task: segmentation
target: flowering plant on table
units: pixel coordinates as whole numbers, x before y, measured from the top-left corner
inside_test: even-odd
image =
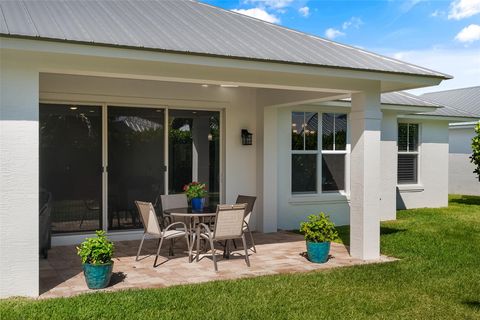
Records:
[[[188,198],[188,199],[199,198],[204,198],[207,194],[207,189],[205,184],[197,182],[191,182],[183,187],[183,189]]]

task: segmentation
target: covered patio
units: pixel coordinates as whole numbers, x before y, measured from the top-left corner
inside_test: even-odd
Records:
[[[149,25],[129,30],[154,30],[148,38],[143,33],[131,36],[121,32],[113,39],[94,36],[114,30],[89,23],[72,26],[72,30],[89,29],[92,36],[80,39],[61,30],[66,26],[61,22],[58,34],[30,27],[28,15],[13,20],[1,40],[1,93],[0,180],[9,182],[1,189],[0,242],[0,297],[17,295],[30,296],[80,293],[85,289],[74,247],[97,229],[104,229],[118,246],[115,272],[123,272],[127,276],[112,287],[166,286],[172,284],[330,267],[337,264],[347,265],[380,259],[380,221],[382,216],[395,214],[396,188],[396,130],[386,133],[385,128],[396,128],[397,112],[381,109],[380,93],[435,85],[449,77],[440,73],[221,10],[193,1],[157,1],[159,15],[174,17],[164,12],[176,12],[183,18],[187,12],[191,19],[173,19],[170,23]],[[258,235],[259,253],[252,256],[252,268],[248,271],[239,260],[219,263],[220,275],[215,275],[206,258],[198,264],[188,264],[181,256],[154,270],[149,258],[135,265],[132,258],[137,242],[142,235],[141,225],[131,208],[134,200],[153,201],[156,195],[180,193],[174,183],[182,180],[174,173],[191,172],[185,180],[206,182],[215,187],[211,202],[231,204],[240,194],[257,196],[251,228],[266,233]],[[337,225],[350,225],[350,250],[334,245],[334,258],[324,266],[313,266],[299,255],[305,249],[301,236],[276,231],[296,229],[306,215],[325,211]],[[58,210],[56,229],[48,261],[39,260],[39,195],[45,181],[55,176],[58,172],[54,195]],[[170,129],[185,133],[187,128],[200,128],[188,144],[191,161],[186,171],[172,155],[181,154]],[[61,140],[75,132],[69,127],[59,133],[47,135],[42,132],[47,118],[63,124],[70,117],[83,126],[71,140]],[[155,145],[136,144],[145,148],[127,149],[131,135],[142,141],[155,136]],[[322,127],[323,118],[340,119],[342,134],[332,129]],[[205,42],[203,31],[184,27],[187,21],[202,21],[209,33]],[[318,104],[351,97],[351,107]],[[241,139],[242,129],[253,133],[252,145],[244,145]],[[32,10],[40,21],[50,21],[49,10]],[[198,118],[202,114],[215,119],[215,132],[208,132],[208,122]],[[294,131],[292,119],[300,113],[304,122],[297,124],[306,131]],[[323,148],[323,142],[336,137],[343,139]],[[293,148],[292,137],[300,137],[301,147]],[[60,150],[64,150],[64,162],[56,164]],[[75,146],[78,156],[66,151],[66,147]],[[27,31],[17,31],[17,25],[28,25]],[[49,147],[51,158],[45,158],[44,146]],[[122,16],[115,21],[131,21],[132,17]],[[17,12],[2,8],[10,18]],[[313,145],[307,146],[307,135],[313,138]],[[158,151],[144,157],[145,149]],[[79,166],[87,164],[91,176]],[[65,17],[72,11],[62,5]],[[189,278],[189,267],[198,275]],[[143,7],[143,15],[152,12],[148,7]],[[104,19],[111,19],[111,12],[105,12]],[[44,164],[50,164],[51,171],[44,170]],[[99,11],[92,1],[90,10]],[[165,38],[176,40],[165,44]],[[216,21],[224,21],[219,29]],[[158,277],[163,271],[170,275]],[[143,18],[134,21],[145,23]]]
[[[254,233],[257,253],[250,252],[250,269],[245,264],[241,247],[234,251],[230,259],[219,259],[219,272],[214,272],[212,260],[209,255],[202,256],[199,262],[189,263],[184,242],[180,241],[175,244],[175,255],[168,260],[168,247],[162,248],[160,265],[155,268],[152,267],[157,241],[153,240],[145,241],[142,258],[136,263],[135,256],[140,241],[119,241],[115,243],[116,249],[112,279],[109,286],[101,291],[113,291],[137,288],[159,288],[177,285],[246,278],[267,275],[315,271],[371,263],[382,263],[396,260],[382,255],[378,260],[370,261],[353,258],[349,255],[347,247],[339,243],[332,243],[329,262],[322,264],[315,264],[308,261],[305,255],[305,243],[303,236],[292,232],[281,231],[274,233]],[[71,296],[94,291],[87,288],[75,246],[59,246],[50,249],[49,258],[40,260],[40,298],[50,298]]]

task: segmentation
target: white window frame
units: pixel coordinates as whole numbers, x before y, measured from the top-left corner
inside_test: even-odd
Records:
[[[417,122],[402,121],[397,124],[399,126],[400,124],[407,125],[407,151],[398,151],[399,139],[398,132],[398,126],[397,128],[397,186],[403,187],[408,186],[416,186],[421,185],[420,180],[421,175],[420,174],[420,167],[421,169],[420,163],[421,135],[421,124]],[[417,160],[416,177],[416,182],[404,183],[400,183],[398,180],[398,155],[416,155]],[[417,151],[409,151],[409,129],[410,125],[417,125],[418,127],[417,132],[418,136],[417,137]]]
[[[289,170],[289,187],[291,198],[299,198],[315,196],[322,198],[326,196],[333,195],[349,196],[350,184],[350,148],[351,150],[349,132],[350,134],[350,115],[348,111],[323,110],[313,110],[304,109],[300,110],[289,110],[289,149],[290,153]],[[292,117],[293,113],[316,113],[318,117],[317,138],[317,150],[293,150],[292,141]],[[293,174],[292,165],[292,158],[294,154],[317,154],[317,180],[316,182],[317,188],[316,192],[293,192],[292,187]],[[345,150],[336,150],[335,138],[333,142],[334,145],[333,150],[323,150],[323,114],[328,114],[328,113],[336,115],[339,114],[345,114],[347,118],[347,122],[346,145]],[[344,175],[345,179],[344,184],[344,190],[338,190],[326,191],[322,190],[322,181],[323,177],[322,172],[322,154],[341,154],[345,155],[345,171]],[[305,147],[305,135],[304,137],[304,149]],[[334,126],[333,130],[335,130],[335,121]]]

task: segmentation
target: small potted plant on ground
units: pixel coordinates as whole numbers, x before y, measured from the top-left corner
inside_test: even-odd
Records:
[[[323,212],[317,215],[310,215],[307,222],[302,222],[300,226],[300,232],[305,236],[308,258],[311,262],[318,263],[323,263],[327,261],[329,254],[331,241],[338,239],[338,234],[332,221]]]
[[[88,238],[77,248],[77,254],[82,258],[83,270],[88,288],[93,289],[98,289],[105,288],[109,283],[111,278],[113,266],[112,258],[114,250],[114,245],[106,236],[105,231],[99,229],[96,233],[96,237]]]
[[[192,210],[197,211],[202,211],[203,209],[204,203],[204,199],[207,194],[206,185],[202,183],[194,182],[192,182],[187,185],[185,185],[183,189],[188,198],[191,202]]]

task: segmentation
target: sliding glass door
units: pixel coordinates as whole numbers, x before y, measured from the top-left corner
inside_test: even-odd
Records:
[[[87,106],[40,104],[39,112],[40,120],[39,145],[40,189],[51,194],[51,228],[53,233],[65,233],[91,231],[102,228],[102,120],[101,106]]]
[[[169,194],[182,193],[184,185],[190,182],[195,181],[206,184],[208,189],[207,204],[214,205],[218,204],[220,201],[219,191],[220,187],[219,179],[220,159],[220,113],[212,111],[169,110]]]
[[[164,109],[120,107],[108,107],[108,225],[110,230],[142,228],[134,201],[136,200],[154,202],[159,195],[164,193],[165,172],[164,157]]]
[[[187,110],[168,110],[169,118],[165,119],[166,109],[111,106],[87,106],[60,104],[40,104],[40,188],[52,194],[52,233],[68,233],[92,231],[100,229],[113,230],[137,229],[142,227],[134,201],[139,200],[155,203],[160,194],[182,193],[184,184],[194,181],[205,183],[208,188],[207,204],[214,205],[220,203],[220,112]],[[168,156],[168,180],[166,176],[167,168],[165,163]]]

